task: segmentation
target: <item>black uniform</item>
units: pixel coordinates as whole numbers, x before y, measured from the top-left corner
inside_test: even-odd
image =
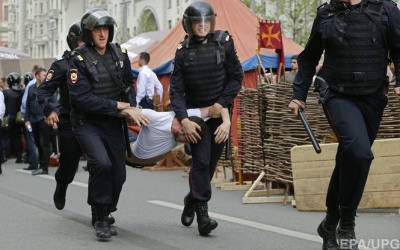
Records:
[[[59,162],[60,164],[55,174],[55,178],[57,182],[63,185],[68,185],[73,181],[79,162],[82,150],[72,130],[72,126],[70,118],[71,107],[69,101],[70,100],[67,81],[67,75],[69,67],[70,51],[65,51],[61,59],[54,62],[53,63],[48,71],[44,82],[39,87],[37,93],[37,99],[39,103],[45,103],[45,107],[44,112],[46,117],[53,111],[55,111],[59,117],[58,130],[60,157]],[[59,90],[60,97],[58,102],[51,102],[52,97],[56,92],[58,88]]]
[[[371,148],[377,134],[387,100],[385,93],[387,86],[386,74],[388,50],[396,68],[396,87],[400,87],[400,12],[392,1],[370,1],[364,0],[359,4],[340,9],[334,7],[330,4],[325,4],[320,7],[311,32],[310,38],[304,50],[298,57],[299,70],[293,85],[294,91],[292,99],[306,101],[307,93],[312,81],[316,66],[324,49],[325,53],[324,63],[319,73],[328,83],[330,94],[323,100],[323,108],[329,123],[338,138],[339,144],[336,157],[336,164],[329,185],[326,202],[327,210],[338,210],[339,205],[344,210],[355,211],[359,205],[365,185],[371,163],[374,157]]]
[[[126,178],[125,159],[125,146],[122,125],[122,119],[115,116],[121,91],[121,82],[116,82],[124,77],[128,83],[133,83],[133,77],[130,66],[130,62],[125,50],[109,42],[105,55],[100,56],[94,49],[86,45],[77,48],[70,61],[68,76],[68,86],[70,93],[72,110],[71,117],[74,132],[87,157],[87,164],[90,176],[89,183],[88,205],[96,205],[107,206],[109,212],[116,211],[119,196]],[[132,95],[132,101],[136,98],[133,90]],[[109,65],[109,71],[104,65]],[[131,103],[131,106],[136,106],[136,103]]]
[[[209,106],[218,103],[223,107],[231,106],[241,87],[242,77],[242,67],[237,55],[233,40],[227,32],[221,31],[216,31],[215,34],[210,34],[206,44],[195,43],[186,39],[176,51],[173,70],[170,82],[170,94],[171,106],[177,117],[180,121],[188,116],[186,109],[191,108],[197,108]],[[222,153],[224,144],[216,144],[214,133],[218,126],[222,123],[222,118],[217,119],[211,119],[206,122],[209,128],[205,133],[204,137],[198,143],[190,145],[193,162],[189,178],[189,183],[191,194],[196,200],[208,202],[211,198],[211,186],[210,182],[213,176],[218,161]]]

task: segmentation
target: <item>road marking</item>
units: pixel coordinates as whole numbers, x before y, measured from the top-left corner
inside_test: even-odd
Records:
[[[214,218],[237,224],[254,228],[266,231],[297,238],[306,240],[319,243],[322,243],[322,239],[320,237],[313,235],[299,232],[282,228],[277,227],[256,222],[242,219],[221,214],[217,213],[209,212],[209,215]],[[150,203],[179,210],[183,210],[183,206],[179,205],[158,200],[147,201]]]
[[[80,182],[74,181],[70,184],[86,188],[88,188],[88,185],[89,184]],[[38,175],[35,177],[38,177],[46,179],[53,180],[55,181],[55,177],[51,175]],[[16,171],[27,174],[31,175],[31,171],[27,170],[20,169],[16,169]]]

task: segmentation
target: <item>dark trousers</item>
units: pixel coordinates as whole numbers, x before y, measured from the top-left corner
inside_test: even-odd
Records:
[[[27,130],[25,126],[23,130],[24,132],[25,140],[26,150],[28,157],[29,168],[30,167],[37,169],[38,167],[38,163],[39,161],[37,149],[34,138],[33,132],[28,131],[28,128]]]
[[[62,114],[60,116],[60,121],[58,124],[59,150],[60,154],[59,162],[59,166],[55,174],[55,178],[57,183],[61,184],[66,185],[70,184],[73,180],[78,167],[81,154],[82,150],[77,140],[75,135],[72,130],[72,125],[69,116],[70,115]]]
[[[211,198],[211,181],[214,174],[217,163],[221,156],[225,143],[219,144],[215,143],[215,137],[214,133],[218,126],[222,123],[222,119],[211,119],[206,122],[208,130],[204,131],[204,136],[201,141],[195,144],[190,144],[192,157],[193,161],[189,174],[189,183],[191,195],[196,199],[200,201],[204,201],[208,202]]]
[[[339,142],[336,157],[335,167],[329,184],[326,201],[326,206],[330,209],[337,210],[339,206],[344,209],[355,210],[358,206],[362,196],[368,175],[371,163],[374,157],[372,152],[371,147],[376,137],[383,114],[383,110],[387,104],[387,96],[379,95],[381,96],[366,96],[360,97],[350,96],[335,96],[329,99],[323,106],[325,114],[330,125],[337,137]]]
[[[16,123],[15,120],[15,116],[10,117],[8,130],[10,147],[9,146],[10,151],[9,152],[10,154],[14,154],[18,159],[21,159],[22,155],[22,143],[21,139],[22,133],[22,125]]]
[[[40,121],[35,123],[31,123],[32,129],[33,134],[35,143],[38,149],[39,154],[39,158],[40,168],[47,171],[48,169],[49,162],[49,158],[51,154],[50,143],[50,131],[51,127],[49,127],[46,123],[45,124],[44,119]]]
[[[140,101],[139,106],[140,108],[145,109],[154,109],[154,104],[152,99],[149,99],[147,96],[145,97]]]
[[[126,147],[124,142],[124,138],[121,119],[112,117],[107,120],[85,121],[78,125],[74,126],[74,132],[87,158],[87,166],[89,171],[88,202],[89,205],[102,205],[107,206],[109,212],[113,212],[117,210],[117,205],[122,187],[126,179],[125,154]]]

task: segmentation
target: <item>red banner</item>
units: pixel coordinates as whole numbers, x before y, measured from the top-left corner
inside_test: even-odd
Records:
[[[279,21],[269,21],[259,20],[259,48],[275,49],[278,56],[277,67],[277,82],[279,82],[281,74],[284,74],[285,63],[283,43],[282,35],[281,26]]]

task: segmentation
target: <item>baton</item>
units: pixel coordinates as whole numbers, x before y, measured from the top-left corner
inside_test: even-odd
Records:
[[[302,108],[299,108],[298,111],[301,121],[308,135],[309,136],[316,153],[321,153],[321,149],[318,142],[315,137],[307,120]]]
[[[124,136],[126,147],[127,155],[129,158],[133,156],[132,155],[129,139],[129,136],[127,122],[126,118],[124,118],[122,119],[123,123],[123,126]]]

